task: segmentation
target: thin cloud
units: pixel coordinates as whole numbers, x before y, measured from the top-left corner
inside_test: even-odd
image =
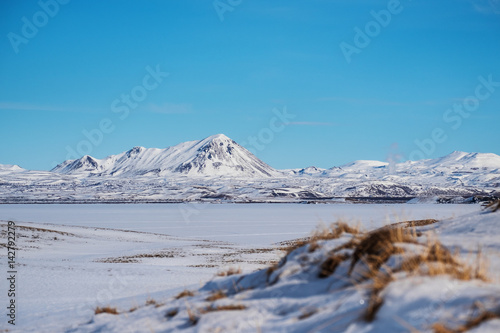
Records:
[[[177,103],[170,103],[156,104],[150,103],[146,108],[147,111],[155,113],[170,114],[186,114],[193,113],[192,106],[191,104],[181,103],[175,104]]]
[[[5,102],[0,102],[0,110],[11,111],[39,111],[44,112],[42,111],[57,112],[85,112],[100,111],[96,109],[83,108],[63,107],[59,106],[43,105],[27,103],[23,102],[9,102],[3,101]]]
[[[299,122],[291,122],[287,123],[287,125],[291,125],[306,126],[333,126],[336,124],[329,122],[313,122],[305,121],[301,121]]]
[[[332,96],[334,97],[323,97],[316,100],[320,102],[325,101],[336,101],[343,102],[351,104],[360,105],[370,105],[393,106],[408,106],[408,103],[404,103],[396,101],[392,101],[372,99],[363,99],[344,97]]]
[[[484,14],[500,14],[500,0],[470,0],[471,3],[474,8],[475,11]]]
[[[434,106],[447,105],[456,101],[463,101],[463,99],[453,98],[437,100],[432,100],[420,101],[408,103],[396,101],[385,100],[373,99],[363,99],[343,97],[325,97],[317,99],[318,102],[325,101],[337,101],[346,103],[354,105],[358,105],[367,106],[365,105],[374,106],[403,106],[407,107],[414,106]]]

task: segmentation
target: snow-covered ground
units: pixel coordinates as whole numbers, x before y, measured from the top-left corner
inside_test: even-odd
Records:
[[[249,246],[266,246],[274,243],[307,235],[321,222],[330,223],[339,219],[345,219],[354,223],[361,223],[368,228],[374,228],[395,221],[429,218],[446,218],[477,210],[477,205],[395,204],[341,204],[319,205],[289,204],[220,204],[198,203],[182,203],[178,204],[80,204],[76,205],[66,204],[31,205],[27,204],[0,205],[0,219],[53,224],[121,229],[170,235],[180,237],[197,238],[224,241]]]
[[[2,244],[6,238],[6,221],[16,221],[18,237],[18,309],[15,329],[2,320],[0,327],[22,332],[123,332],[218,331],[325,331],[385,331],[389,328],[402,330],[401,321],[423,329],[422,325],[465,313],[476,299],[488,307],[500,298],[497,275],[500,271],[500,214],[481,214],[479,205],[370,205],[226,204],[184,204],[163,205],[0,205]],[[275,272],[280,276],[278,283],[269,286],[265,269],[285,255],[276,243],[308,236],[319,223],[330,223],[341,219],[370,231],[393,222],[430,218],[443,221],[424,228],[434,232],[445,245],[458,249],[464,257],[473,255],[481,244],[483,254],[489,258],[493,283],[477,281],[455,281],[447,277],[413,277],[392,282],[384,292],[385,302],[373,323],[367,323],[358,319],[368,304],[366,285],[341,288],[334,278],[317,279],[317,262],[345,238],[328,241],[315,253],[300,250]],[[212,304],[244,306],[243,310],[201,312]],[[117,316],[108,314],[93,315],[97,305],[117,307],[122,314]],[[231,267],[240,268],[244,274],[222,278],[214,275]],[[229,295],[215,303],[204,300],[218,290],[222,290]],[[195,290],[195,296],[175,300],[171,298],[184,289]],[[187,308],[200,318],[195,326],[190,323]],[[149,298],[166,305],[143,307]],[[5,247],[0,256],[4,268],[7,254]],[[495,321],[488,323],[493,331],[500,326]],[[1,279],[0,292],[6,291],[5,279]],[[179,314],[166,318],[175,308]],[[132,307],[139,307],[136,311],[128,312]],[[394,314],[403,321],[394,320]]]

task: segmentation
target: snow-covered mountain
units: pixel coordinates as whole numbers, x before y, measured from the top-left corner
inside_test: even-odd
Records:
[[[474,168],[491,169],[500,169],[500,156],[492,153],[469,153],[457,151],[452,153],[441,158],[436,159],[427,161],[431,162],[426,164],[431,165],[437,167],[452,168],[464,170],[469,169],[474,171]]]
[[[161,201],[232,200],[240,202],[261,201],[331,200],[353,197],[386,198],[445,197],[500,196],[500,156],[493,154],[454,152],[441,158],[390,164],[386,162],[362,160],[326,169],[318,168],[313,166],[301,169],[276,170],[263,162],[228,137],[218,134],[199,141],[187,142],[163,149],[135,147],[123,153],[99,159],[88,156],[63,162],[51,171],[30,171],[14,166],[0,165],[0,200],[13,201],[47,200],[84,201]]]
[[[183,143],[163,149],[135,147],[126,152],[101,159],[97,159],[90,156],[85,156],[79,159],[66,161],[56,167],[50,171],[65,174],[83,174],[103,176],[123,176],[127,177],[148,175],[155,176],[165,176],[169,174],[176,173],[192,176],[211,176],[266,177],[276,176],[278,172],[257,158],[247,150],[223,134],[217,134],[199,141],[192,141]]]
[[[0,164],[0,172],[19,172],[24,171],[26,170],[22,168],[17,165],[14,165]]]

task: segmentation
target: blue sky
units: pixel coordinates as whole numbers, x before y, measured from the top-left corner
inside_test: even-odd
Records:
[[[354,1],[350,0],[272,1],[227,0],[207,1],[118,1],[44,0],[40,2],[5,0],[0,5],[0,164],[17,164],[25,168],[47,170],[70,156],[88,154],[100,158],[139,146],[162,148],[185,141],[201,139],[220,132],[243,144],[264,161],[276,168],[297,168],[312,165],[327,168],[359,159],[396,160],[440,157],[455,150],[500,153],[498,126],[500,120],[500,53],[500,0]],[[275,112],[286,110],[290,117],[278,119]],[[346,45],[355,52],[345,55]],[[132,96],[127,105],[122,98]]]

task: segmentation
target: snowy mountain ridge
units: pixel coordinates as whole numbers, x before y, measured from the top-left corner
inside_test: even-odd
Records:
[[[68,160],[56,166],[51,172],[66,174],[101,176],[163,176],[174,173],[192,176],[209,176],[268,177],[288,175],[323,176],[333,176],[340,172],[363,173],[379,170],[385,174],[390,163],[371,160],[359,160],[339,166],[335,166],[329,169],[324,169],[311,166],[303,169],[281,170],[276,170],[260,160],[243,147],[223,134],[217,134],[198,141],[190,141],[162,149],[154,148],[135,147],[123,153],[109,156],[103,159],[97,159],[87,155],[75,160]],[[434,169],[447,169],[451,171],[462,170],[491,170],[500,169],[500,156],[492,153],[469,153],[457,151],[440,158],[415,161],[408,161],[394,165],[396,172],[408,172]]]
[[[177,173],[192,176],[215,176],[220,175],[254,177],[270,177],[277,174],[276,170],[261,161],[247,150],[223,134],[217,134],[198,141],[187,142],[163,149],[135,147],[124,153],[109,156],[101,160],[86,155],[80,159],[65,161],[50,171],[65,174],[79,174],[115,176],[124,176],[128,177],[140,175],[163,176],[173,173]]]
[[[0,165],[0,199],[18,202],[37,200],[66,201],[158,201],[229,200],[238,202],[271,201],[326,200],[334,198],[390,198],[447,197],[500,196],[500,156],[489,153],[477,153],[455,152],[440,158],[390,164],[386,162],[361,160],[328,169],[319,168],[312,166],[301,169],[276,170],[259,159],[234,141],[221,133],[198,141],[188,141],[165,149],[136,147],[122,153],[99,159],[89,156],[63,162],[50,171],[29,171],[16,166]]]

